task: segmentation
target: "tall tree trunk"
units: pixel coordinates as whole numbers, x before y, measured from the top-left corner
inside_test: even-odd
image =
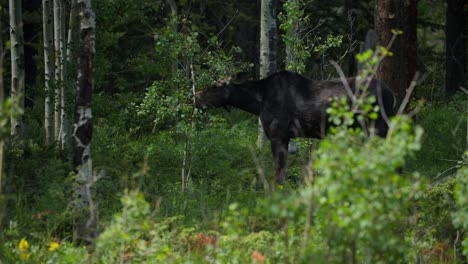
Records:
[[[54,90],[55,88],[54,97],[54,104],[55,102],[54,111],[54,129],[55,141],[60,142],[61,136],[61,87],[63,84],[61,81],[61,72],[62,68],[61,61],[61,36],[62,26],[60,14],[61,15],[60,9],[62,0],[53,0],[54,34],[54,47],[55,69],[54,71],[55,75],[55,81]]]
[[[261,3],[260,28],[260,78],[264,78],[270,75],[276,71],[277,65],[276,58],[277,60],[277,40],[278,38],[277,23],[276,19],[277,15],[277,0],[262,0]]]
[[[71,96],[68,89],[74,81],[74,79],[70,73],[74,70],[73,61],[74,55],[73,49],[75,26],[77,19],[77,10],[78,12],[77,0],[72,0],[70,7],[69,19],[67,36],[66,41],[66,45],[63,45],[63,69],[62,73],[63,83],[61,97],[61,116],[62,114],[61,125],[62,123],[61,130],[63,131],[61,139],[61,150],[69,149],[69,137],[68,133],[70,132],[69,125],[68,126],[69,119],[67,111],[66,112],[67,107],[66,102],[68,101],[67,98]],[[65,30],[63,30],[64,34],[63,40],[65,41]],[[65,20],[65,13],[63,17]],[[72,152],[68,152],[69,155]]]
[[[467,43],[466,39],[467,29],[467,14],[468,10],[464,9],[465,0],[448,0],[446,23],[446,85],[445,92],[447,96],[451,95],[460,89],[458,87],[467,87],[467,76],[466,78],[467,70]]]
[[[51,0],[42,0],[43,8],[43,32],[44,54],[45,83],[45,105],[44,124],[46,136],[46,144],[48,145],[53,144],[54,140],[54,123],[53,98],[52,88],[55,86],[52,83],[54,79],[54,70],[52,58],[53,54],[53,31],[52,22],[53,18],[51,10]]]
[[[77,18],[77,11],[78,9],[77,4],[77,0],[72,0],[71,3],[69,21],[68,28],[68,32],[66,50],[66,63],[68,68],[72,68],[71,67],[73,63],[73,47],[72,49],[73,43],[74,31]]]
[[[66,34],[65,19],[66,15],[65,4],[64,0],[61,0],[60,5],[60,25],[61,23],[60,32],[61,36],[60,37],[60,60],[61,68],[60,77],[61,83],[60,90],[61,88],[60,95],[60,107],[61,105],[60,112],[61,116],[60,121],[60,137],[61,149],[63,150],[67,147],[68,141],[68,118],[66,112],[66,98],[67,94],[66,89],[67,85],[66,84],[67,80],[66,47]]]
[[[25,78],[24,69],[24,55],[23,32],[23,28],[21,4],[21,0],[9,0],[10,30],[11,56],[11,96],[13,100],[18,106],[19,109],[24,109]],[[11,117],[11,135],[15,136],[22,134],[24,127],[21,116]]]
[[[270,75],[276,71],[277,64],[276,60],[277,56],[277,41],[278,37],[277,24],[277,0],[261,0],[260,29],[260,78],[264,78]],[[262,146],[265,137],[264,132],[260,119],[259,118],[258,124],[258,128],[259,132],[257,140],[257,146]]]
[[[381,63],[377,71],[376,76],[387,83],[394,90],[399,102],[403,98],[416,72],[416,46],[417,4],[417,0],[376,0],[375,13],[375,27],[378,37],[378,45],[386,47],[393,35],[392,30],[403,30],[403,35],[398,36],[390,50],[395,56],[385,58]]]
[[[97,220],[96,209],[93,204],[90,188],[94,184],[94,180],[92,171],[91,142],[93,134],[93,121],[91,105],[92,103],[92,94],[94,87],[95,38],[95,16],[91,6],[91,0],[78,0],[80,25],[79,30],[80,41],[79,48],[79,61],[78,78],[76,90],[76,95],[74,125],[74,131],[73,135],[74,141],[74,166],[79,180],[77,189],[75,190],[77,195],[77,207],[83,210],[89,209],[81,218],[78,222],[78,235],[81,240],[93,241],[96,237],[96,228]]]

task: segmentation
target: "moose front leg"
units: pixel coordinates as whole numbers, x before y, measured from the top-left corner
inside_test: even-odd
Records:
[[[278,184],[283,184],[286,180],[287,157],[288,155],[288,147],[289,139],[271,139],[271,147],[274,161],[275,165],[275,179]]]

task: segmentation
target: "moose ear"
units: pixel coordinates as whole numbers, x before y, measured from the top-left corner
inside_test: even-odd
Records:
[[[246,72],[239,72],[241,73],[237,73],[233,78],[232,77],[230,82],[233,84],[240,84],[245,82],[250,79],[251,79],[250,73]]]

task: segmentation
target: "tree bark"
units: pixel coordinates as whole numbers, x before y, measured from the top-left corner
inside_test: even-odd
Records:
[[[466,1],[462,0],[448,0],[446,23],[446,83],[445,92],[447,96],[454,94],[461,87],[467,88],[467,79],[466,75],[467,71],[466,67],[467,61],[467,41],[466,37],[467,31],[467,10],[464,10],[464,5]]]
[[[73,43],[74,31],[77,18],[77,0],[72,0],[71,3],[69,21],[68,28],[68,32],[66,50],[66,63],[69,69],[71,67],[73,63],[73,49],[72,47]]]
[[[21,4],[21,0],[9,0],[10,30],[11,56],[11,97],[14,103],[18,104],[20,110],[24,109],[25,78],[24,69],[24,52],[23,29],[22,15]],[[12,116],[11,119],[11,135],[16,136],[22,134],[24,127],[21,116],[17,115],[16,117]]]
[[[51,0],[42,0],[43,8],[43,32],[44,54],[45,83],[45,106],[44,123],[46,138],[46,144],[48,145],[53,144],[54,140],[54,123],[53,98],[52,90],[53,86],[52,83],[54,79],[54,70],[52,58],[53,54],[53,31],[52,22],[53,18],[51,10]]]
[[[85,211],[78,223],[78,235],[80,239],[87,241],[93,241],[96,237],[96,230],[97,218],[96,209],[93,204],[90,188],[94,184],[94,180],[92,171],[91,142],[93,134],[92,97],[94,86],[95,37],[95,16],[91,6],[91,0],[78,0],[79,15],[80,23],[79,34],[80,38],[79,51],[79,59],[78,78],[76,90],[76,99],[73,136],[74,140],[74,165],[79,180],[77,189],[75,191],[77,198],[77,207]]]
[[[276,59],[277,57],[277,44],[278,34],[276,16],[277,18],[277,0],[261,0],[260,29],[260,78],[264,78],[270,75],[276,71],[277,65]],[[257,139],[257,145],[258,147],[262,146],[265,136],[260,119],[259,118],[258,125],[258,129],[259,133]]]
[[[264,78],[270,75],[276,71],[277,65],[276,59],[277,57],[277,45],[278,35],[276,18],[277,14],[277,0],[261,0],[260,32],[260,78]]]
[[[390,50],[394,55],[390,57],[386,57],[380,64],[376,74],[377,78],[384,81],[392,88],[400,102],[403,98],[416,72],[416,46],[417,4],[417,0],[376,0],[375,13],[375,28],[378,38],[378,45],[386,47],[393,35],[392,30],[403,30],[403,35],[398,36]]]
[[[61,29],[62,31],[60,13],[61,0],[53,0],[54,34],[54,47],[55,67],[54,74],[55,72],[54,95],[54,133],[56,142],[60,142],[61,137],[60,133],[61,125],[61,84],[61,52]]]
[[[60,90],[60,112],[61,116],[60,121],[60,137],[61,149],[63,150],[67,147],[68,141],[68,119],[66,111],[66,98],[67,94],[66,89],[67,74],[66,53],[66,34],[65,19],[66,15],[65,6],[65,1],[61,0],[60,5],[60,22],[61,26],[60,29],[60,63],[61,67],[60,78],[61,83]]]

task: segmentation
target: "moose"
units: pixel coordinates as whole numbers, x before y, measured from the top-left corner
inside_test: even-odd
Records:
[[[215,86],[195,93],[194,99],[196,108],[214,108],[231,106],[259,116],[266,135],[270,141],[275,167],[274,175],[277,183],[282,184],[286,179],[286,173],[289,140],[297,137],[318,138],[323,138],[331,123],[328,119],[327,109],[331,106],[331,97],[347,97],[349,103],[353,94],[356,90],[355,78],[347,78],[346,83],[342,79],[320,81],[309,79],[297,73],[288,71],[281,71],[259,80],[248,80],[247,75],[243,74],[233,78],[228,78],[217,82]],[[376,79],[371,79],[367,85],[367,91],[376,97],[380,110],[374,125],[376,135],[385,136],[388,130],[388,117],[392,116],[395,103],[395,96],[386,84]]]

